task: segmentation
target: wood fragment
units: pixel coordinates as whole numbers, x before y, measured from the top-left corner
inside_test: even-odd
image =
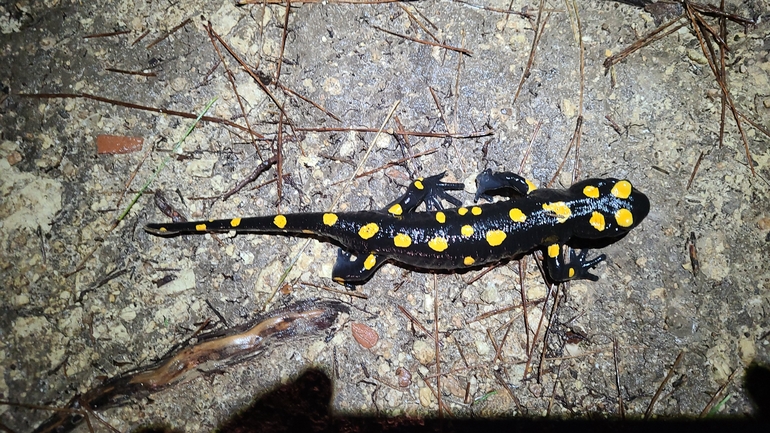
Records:
[[[692,271],[693,275],[696,276],[698,275],[700,267],[699,266],[698,249],[697,251],[696,237],[694,232],[691,232],[687,242]]]

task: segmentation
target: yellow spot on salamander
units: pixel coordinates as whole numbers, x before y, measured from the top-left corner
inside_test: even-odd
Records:
[[[241,222],[241,218],[239,217],[231,219],[230,223],[231,227],[237,227],[239,226]]]
[[[471,208],[471,213],[476,216],[481,215],[482,211],[481,207],[475,206]]]
[[[287,220],[285,216],[283,215],[276,215],[274,218],[273,222],[277,227],[282,229],[286,226]]]
[[[448,247],[448,243],[446,239],[442,237],[435,237],[428,242],[428,246],[435,251],[440,252],[445,251]]]
[[[511,219],[515,222],[525,222],[526,220],[526,216],[521,210],[517,208],[514,208],[509,211],[509,215]]]
[[[466,256],[463,260],[463,262],[466,266],[470,266],[474,264],[476,260],[469,256]]]
[[[506,233],[500,230],[491,230],[486,233],[486,239],[490,246],[497,246],[501,245],[507,236]]]
[[[632,187],[629,181],[621,180],[614,185],[611,191],[612,195],[613,195],[621,199],[625,199],[629,197],[632,190]]]
[[[325,213],[323,216],[323,223],[328,226],[332,226],[338,221],[338,217],[336,214],[332,213]]]
[[[364,226],[362,226],[358,232],[359,236],[363,239],[369,239],[373,237],[379,230],[378,224],[372,222]]]
[[[575,274],[575,269],[570,267],[568,273],[569,278],[573,278]]]
[[[423,178],[419,178],[413,182],[413,184],[417,189],[422,190],[424,189],[424,185],[422,183]]]
[[[633,215],[628,209],[622,208],[615,213],[615,218],[618,224],[622,227],[630,227],[633,223]]]
[[[555,215],[559,223],[565,222],[571,215],[571,211],[568,205],[565,202],[561,201],[560,202],[548,203],[543,203],[543,209],[551,212]]]
[[[158,231],[162,233],[167,231],[168,230],[164,227],[160,227]]]
[[[603,231],[606,227],[604,215],[599,212],[594,211],[589,221],[592,227],[593,227],[598,231]]]
[[[525,180],[526,184],[528,185],[528,189],[527,194],[528,194],[537,189],[537,188],[530,180],[526,179]]]
[[[458,207],[458,214],[461,216],[467,215],[468,209],[464,207],[460,207],[459,209]]]
[[[584,187],[583,191],[584,195],[590,198],[594,198],[595,199],[599,197],[599,189],[594,186],[590,185],[589,185],[585,187]]]
[[[406,234],[400,233],[394,237],[394,242],[395,246],[403,248],[407,248],[411,245],[412,241],[411,237]]]
[[[388,209],[388,212],[394,215],[398,216],[402,215],[403,211],[401,204],[396,203]]]
[[[345,281],[344,278],[337,276],[338,277],[334,277],[333,279],[335,282],[342,283]]]
[[[376,258],[374,254],[370,254],[366,259],[364,262],[364,268],[367,270],[371,270],[376,264]]]
[[[461,234],[466,237],[469,237],[473,235],[474,231],[473,227],[469,225],[465,225],[461,227]]]
[[[558,244],[551,244],[547,249],[547,253],[550,258],[555,258],[559,255],[561,250]]]
[[[206,229],[206,224],[197,224],[195,227],[196,230],[199,231],[205,231]]]
[[[444,224],[446,221],[446,217],[444,213],[439,211],[439,212],[436,213],[436,221],[442,224]]]

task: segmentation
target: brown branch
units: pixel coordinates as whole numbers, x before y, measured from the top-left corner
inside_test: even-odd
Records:
[[[532,15],[526,12],[511,10],[510,8],[506,9],[493,8],[493,7],[477,5],[471,3],[463,0],[453,0],[457,3],[464,4],[470,7],[477,9],[498,13],[509,15],[509,14],[513,14],[528,19],[532,19],[533,17]]]
[[[683,359],[684,351],[681,351],[664,379],[659,386],[656,392],[652,398],[644,415],[644,419],[648,419],[652,413],[653,408],[663,389],[673,375],[674,371],[678,366]]]
[[[714,76],[721,89],[733,116],[744,146],[748,166],[753,176],[757,175],[756,174],[747,138],[739,115],[726,84],[724,77],[720,77],[719,72],[712,58],[709,55],[704,42],[704,36],[697,24],[694,11],[689,3],[685,3],[685,10],[691,22],[701,47],[703,53],[706,58]]]
[[[399,7],[407,14],[411,21],[417,25],[436,42],[439,42],[438,38],[437,38],[423,25],[421,21],[420,21],[412,14],[410,10],[405,7],[404,5],[399,3]],[[434,27],[435,29],[435,24]]]
[[[401,305],[397,305],[398,309],[415,325],[421,330],[429,337],[438,344],[438,338],[425,328],[419,321],[419,320],[410,313]]]
[[[162,35],[158,38],[149,44],[146,48],[149,49],[162,41],[172,34],[191,22],[192,20],[189,18]]]
[[[702,150],[700,154],[700,155],[695,164],[692,172],[685,190],[689,190],[692,184],[703,158],[705,154]]]
[[[730,384],[737,373],[743,369],[735,369],[730,375],[722,386],[720,386],[716,393],[712,397],[708,403],[700,414],[700,418],[707,416],[713,407],[716,403],[717,399],[721,396],[724,391]]]
[[[79,98],[88,99],[128,108],[182,117],[192,119],[197,119],[198,115],[194,113],[184,112],[153,107],[122,101],[84,93],[71,94],[65,93],[41,93],[37,94],[17,94],[18,96],[25,97],[47,99],[56,99]],[[210,116],[204,116],[199,119],[202,121],[226,125],[253,134],[259,138],[264,140],[264,136],[243,126],[229,120]]]
[[[518,304],[504,307],[487,312],[466,321],[466,324],[468,324],[482,320],[490,317],[510,311],[519,308],[524,308],[542,303],[547,299],[545,297]]]
[[[147,30],[144,32],[134,40],[131,44],[131,46],[133,46],[135,45],[145,38],[150,32],[150,30]]]
[[[537,383],[542,383],[542,376],[548,348],[548,339],[551,333],[551,326],[554,322],[554,320],[561,298],[561,294],[563,290],[563,285],[557,285],[555,297],[543,336],[543,348],[542,348],[540,360],[538,368]],[[543,311],[543,315],[545,315],[545,311]]]
[[[415,42],[420,43],[427,45],[440,47],[449,50],[461,53],[470,56],[474,54],[466,49],[455,47],[448,45],[444,44],[411,37],[406,35],[401,34],[387,30],[378,26],[373,26],[373,28],[388,34],[405,39]]]
[[[439,410],[438,415],[439,419],[443,418],[443,407],[441,387],[441,376],[440,349],[441,347],[437,338],[434,344],[436,371],[436,385],[438,405]],[[439,307],[440,299],[438,292],[437,276],[434,273],[433,277],[434,299],[433,303],[434,309],[434,333],[438,338],[439,332]]]
[[[583,120],[581,116],[577,120],[575,128],[567,150],[559,166],[555,172],[551,180],[547,183],[546,187],[551,187],[556,180],[558,176],[566,162],[568,156],[574,144],[576,147],[576,155],[577,153],[577,144],[579,143],[580,131],[582,130],[582,126]]]
[[[280,78],[280,75],[284,57],[285,47],[288,31],[289,17],[291,9],[291,0],[286,0],[284,16],[284,26],[282,34],[281,43],[277,64],[275,78],[275,82],[278,83]]]
[[[291,3],[298,4],[315,4],[319,3],[332,4],[341,4],[364,5],[373,5],[400,2],[404,0],[296,0]],[[235,5],[258,4],[282,4],[287,0],[237,0]]]
[[[274,156],[264,161],[259,165],[256,168],[251,174],[241,181],[234,187],[230,190],[223,194],[221,198],[223,201],[227,199],[239,191],[244,187],[251,182],[255,180],[263,173],[269,169],[269,167],[277,163],[279,158],[275,154]]]
[[[486,333],[488,338],[492,344],[493,348],[495,351],[495,355],[492,360],[493,364],[498,358],[499,357],[502,363],[506,362],[502,359],[501,352],[500,354],[502,345],[499,345],[495,339],[490,329],[491,328],[486,328]]]
[[[119,31],[106,33],[92,34],[84,36],[83,35],[83,39],[98,38],[108,37],[126,34],[131,33],[131,31],[127,30],[123,31]]]
[[[615,382],[618,395],[618,400],[620,419],[623,420],[625,419],[625,412],[624,405],[620,383],[619,374],[619,370],[618,363],[619,365],[618,352],[618,345],[617,340],[613,338],[613,355],[615,378]]]
[[[406,157],[400,159],[395,161],[389,162],[381,166],[371,170],[359,174],[354,178],[359,178],[368,176],[376,172],[380,171],[413,159],[419,157],[431,154],[436,152],[439,150],[436,148],[432,148],[425,151]],[[331,185],[335,185],[345,181],[340,181]]]
[[[720,119],[719,146],[720,150],[724,143],[725,128],[726,122],[726,116],[727,104],[726,97],[723,93],[720,99],[721,104]],[[720,77],[726,78],[726,49],[720,49]],[[720,36],[724,41],[727,37],[727,29],[726,25],[727,21],[725,17],[720,17],[719,21],[720,31]],[[725,2],[721,0],[720,6],[720,10],[724,10]]]
[[[494,131],[490,130],[482,131],[465,134],[451,133],[442,133],[415,131],[401,131],[401,135],[406,135],[423,137],[442,138],[449,138],[466,139],[484,137],[494,135]],[[299,132],[360,132],[365,133],[378,132],[379,128],[353,127],[297,127],[295,130]]]
[[[225,67],[225,74],[229,82],[239,106],[245,123],[248,130],[251,131],[251,127],[249,123],[248,116],[241,97],[238,92],[237,86],[232,72],[225,61],[220,49],[216,44],[214,36],[211,31],[212,26],[209,21],[206,28],[207,34],[212,45],[219,58],[219,62]],[[259,158],[263,159],[259,148],[252,134],[251,141]]]
[[[319,104],[291,89],[276,81],[275,85],[285,92],[289,93],[301,99],[306,102],[310,103],[312,105],[316,108],[323,112],[328,116],[341,123],[341,119],[337,116],[330,112],[325,108]]]
[[[134,75],[148,77],[155,77],[158,75],[154,72],[134,71],[132,71],[114,68],[105,68],[106,71],[130,75]]]
[[[239,54],[234,51],[213,29],[210,22],[207,27],[211,33],[222,45],[225,49],[240,65],[244,71],[248,73],[261,89],[271,100],[276,106],[285,116],[288,124],[295,130],[294,126],[289,117],[286,113],[283,106],[269,89],[262,81],[259,77],[256,71],[252,68],[241,58]]]
[[[524,70],[523,70],[521,78],[513,99],[513,104],[517,100],[524,83],[530,75],[531,68],[533,64],[538,45],[545,30],[548,21],[550,17],[550,11],[546,16],[541,25],[541,20],[543,13],[545,4],[545,0],[541,0],[537,18],[535,25],[535,34],[530,51],[528,60]]]
[[[607,58],[604,62],[604,67],[608,70],[614,65],[622,61],[630,55],[653,42],[663,38],[672,33],[678,30],[686,24],[680,23],[667,31],[663,31],[677,23],[685,14],[682,14],[665,23],[657,28],[649,34],[633,43],[622,51]]]
[[[527,305],[528,304],[526,291],[524,288],[524,275],[526,264],[525,257],[523,257],[518,261],[519,269],[519,280],[522,310],[525,331],[526,343],[525,349],[525,353],[529,354],[531,342],[530,341],[530,328],[528,316]]]
[[[528,355],[527,360],[525,364],[524,372],[522,380],[526,380],[529,373],[531,367],[532,357],[535,347],[537,343],[541,328],[546,314],[545,309],[547,305],[547,300],[551,297],[552,291],[552,285],[547,283],[547,288],[546,295],[544,298],[544,303],[541,311],[541,315],[539,320],[538,325],[533,336],[531,351]]]

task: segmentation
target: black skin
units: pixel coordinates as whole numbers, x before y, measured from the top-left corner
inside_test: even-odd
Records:
[[[621,238],[640,223],[649,212],[649,201],[645,195],[633,189],[630,182],[611,178],[583,180],[566,189],[537,189],[523,178],[513,173],[486,170],[477,177],[476,199],[482,198],[491,201],[494,195],[508,195],[508,200],[461,208],[461,202],[447,192],[463,189],[464,184],[441,182],[444,173],[412,182],[403,195],[381,210],[338,213],[300,213],[222,220],[146,225],[145,230],[156,235],[169,236],[185,233],[198,233],[232,231],[240,233],[275,234],[313,237],[336,244],[340,249],[332,274],[334,280],[344,285],[363,284],[387,261],[418,270],[456,271],[475,268],[519,256],[537,249],[544,251],[547,274],[553,282],[581,279],[598,280],[590,270],[607,257],[603,255],[587,259],[587,248],[577,253],[571,249],[566,259],[564,245],[569,244],[608,244]],[[444,210],[442,199],[456,206]],[[425,212],[415,211],[423,202],[427,208]]]

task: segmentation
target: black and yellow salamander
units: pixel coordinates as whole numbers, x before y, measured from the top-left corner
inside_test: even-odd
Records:
[[[536,189],[533,183],[513,173],[487,170],[478,175],[476,199],[492,200],[491,194],[506,194],[509,200],[465,207],[446,191],[463,189],[463,184],[442,182],[443,174],[412,181],[404,195],[379,211],[280,214],[267,216],[166,224],[146,224],[145,231],[160,236],[169,236],[186,233],[226,232],[315,236],[341,246],[332,274],[334,280],[343,284],[361,284],[367,281],[382,264],[389,261],[424,270],[458,270],[481,266],[518,256],[536,249],[543,249],[548,275],[556,282],[578,279],[598,280],[589,270],[605,259],[605,254],[588,260],[585,248],[579,254],[570,249],[569,261],[562,255],[562,247],[570,241],[604,240],[608,243],[618,239],[639,224],[649,212],[649,200],[644,194],[634,189],[629,181],[610,178],[583,180],[566,189]],[[457,207],[449,209],[442,208],[442,199]],[[415,212],[423,202],[428,211]]]

